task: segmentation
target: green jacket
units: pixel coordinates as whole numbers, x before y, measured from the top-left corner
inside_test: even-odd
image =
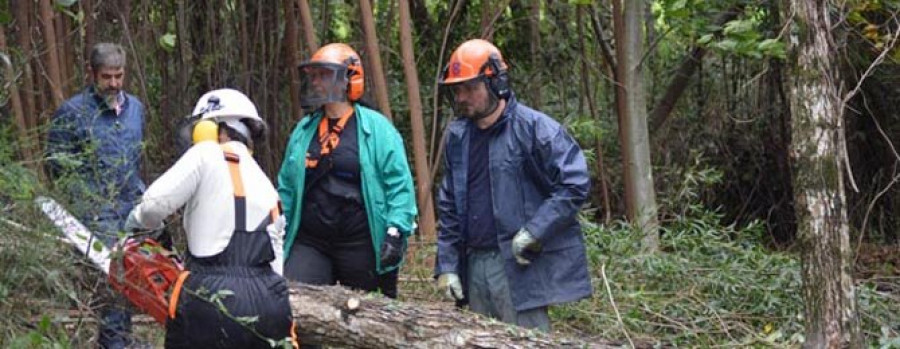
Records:
[[[417,212],[413,182],[402,138],[399,133],[389,121],[377,111],[355,104],[362,182],[362,192],[368,218],[376,260],[377,272],[381,274],[397,269],[402,262],[397,265],[385,266],[380,265],[380,248],[388,227],[395,227],[403,234],[404,240],[413,232],[415,216]],[[300,226],[305,184],[305,161],[308,145],[317,132],[317,127],[322,117],[322,112],[316,112],[301,119],[293,131],[287,145],[283,162],[278,175],[278,191],[284,208],[287,225],[284,248],[284,260],[287,260]]]

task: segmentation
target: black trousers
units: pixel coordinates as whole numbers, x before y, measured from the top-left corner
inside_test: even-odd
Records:
[[[177,302],[175,317],[168,319],[165,348],[272,348],[265,339],[272,339],[278,341],[291,337],[292,320],[287,287],[285,279],[271,271],[269,267],[263,268],[222,267],[217,270],[192,270],[184,284]],[[241,317],[250,317],[254,320],[243,324],[235,320]],[[223,311],[215,299],[227,310],[228,314]]]
[[[330,244],[325,248],[317,247],[301,242],[295,242],[292,247],[290,255],[284,266],[284,273],[287,280],[316,285],[329,285],[340,284],[347,287],[368,292],[379,292],[390,298],[397,298],[397,282],[398,274],[396,270],[379,276],[376,270],[375,256],[370,236],[364,240]]]

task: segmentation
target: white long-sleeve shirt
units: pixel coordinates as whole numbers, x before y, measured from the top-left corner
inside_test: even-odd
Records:
[[[152,227],[161,225],[163,219],[184,205],[183,223],[190,253],[197,257],[208,257],[222,252],[227,247],[235,229],[234,191],[229,170],[222,147],[217,142],[205,141],[193,146],[169,169],[147,188],[140,204],[135,208],[137,220],[144,226]],[[240,158],[239,166],[246,199],[246,229],[253,229],[271,214],[279,199],[276,189],[242,143],[233,141],[225,144]],[[278,274],[282,274],[284,230],[269,232],[276,258],[272,263],[272,267]]]

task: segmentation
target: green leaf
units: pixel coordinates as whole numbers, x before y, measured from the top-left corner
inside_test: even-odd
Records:
[[[708,44],[713,40],[714,36],[713,34],[706,34],[702,36],[697,40],[697,44],[704,45]]]
[[[177,36],[172,33],[166,33],[159,38],[158,42],[161,47],[167,52],[172,52],[174,49]]]

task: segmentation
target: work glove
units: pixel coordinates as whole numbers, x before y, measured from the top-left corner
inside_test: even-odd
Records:
[[[527,266],[532,262],[527,258],[524,255],[526,251],[537,252],[541,251],[541,243],[529,232],[526,229],[522,228],[517,233],[512,240],[512,251],[518,265]]]
[[[137,215],[137,210],[131,210],[124,224],[123,228],[128,235],[134,232],[139,232],[147,229],[141,224],[137,218],[136,213]]]
[[[284,215],[279,215],[271,224],[267,225],[266,230],[271,240],[274,254],[275,254],[275,258],[271,263],[273,270],[279,275],[283,275],[283,247],[284,231],[286,227],[286,220]]]
[[[445,290],[445,294],[448,299],[454,301],[458,300],[462,300],[464,297],[462,286],[459,276],[455,273],[444,273],[439,276],[438,281],[438,288]]]
[[[398,264],[402,260],[403,254],[403,243],[401,235],[396,227],[389,227],[384,240],[381,245],[380,254],[380,265],[383,267],[392,266]]]

